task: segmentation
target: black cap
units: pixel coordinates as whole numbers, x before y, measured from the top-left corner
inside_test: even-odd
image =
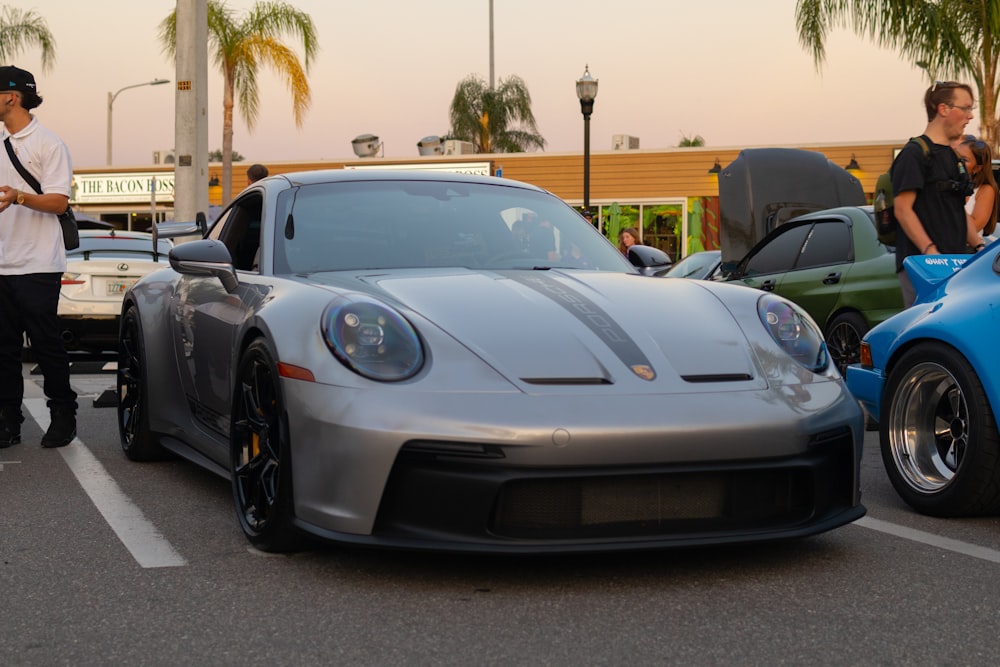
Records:
[[[4,66],[0,68],[0,92],[16,91],[21,92],[29,92],[36,95],[36,86],[34,77],[30,72],[13,66]]]

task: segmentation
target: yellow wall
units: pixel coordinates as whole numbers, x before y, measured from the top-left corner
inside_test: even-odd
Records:
[[[717,158],[723,168],[737,157],[741,148],[692,148],[646,149],[627,151],[604,151],[591,154],[590,199],[592,203],[630,200],[718,196],[717,178],[708,172]],[[346,165],[380,164],[384,165],[450,162],[491,162],[491,171],[501,165],[503,177],[530,183],[548,190],[572,204],[580,204],[583,199],[583,153],[520,153],[435,156],[403,159],[334,160],[317,162],[270,162],[266,164],[271,174],[316,169],[342,168]],[[906,142],[902,140],[892,143],[798,145],[793,147],[821,152],[836,165],[847,166],[853,155],[861,168],[856,174],[868,195],[873,192],[878,175],[888,170],[895,150]],[[235,163],[232,174],[234,195],[246,186],[245,173],[249,163]],[[172,165],[153,166],[118,171],[173,171]],[[221,188],[210,188],[210,204],[221,204]],[[208,176],[221,176],[221,164],[211,164]],[[107,172],[108,168],[78,169],[80,173]]]

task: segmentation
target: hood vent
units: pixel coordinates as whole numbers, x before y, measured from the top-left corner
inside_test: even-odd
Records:
[[[749,381],[753,379],[751,375],[743,373],[737,373],[733,374],[717,374],[695,375],[682,375],[681,378],[685,381],[691,383],[712,383]]]

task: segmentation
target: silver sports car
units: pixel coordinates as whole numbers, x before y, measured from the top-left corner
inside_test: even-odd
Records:
[[[780,297],[736,285],[646,277],[564,202],[538,188],[502,179],[437,173],[333,170],[273,176],[246,189],[225,209],[203,239],[177,244],[169,254],[170,266],[143,278],[124,296],[119,350],[118,415],[122,447],[129,458],[148,461],[171,451],[230,479],[239,523],[252,544],[269,552],[295,549],[308,536],[355,544],[460,551],[521,552],[622,550],[780,539],[820,533],[860,518],[859,464],[863,434],[863,413],[832,366],[822,336],[804,311]]]

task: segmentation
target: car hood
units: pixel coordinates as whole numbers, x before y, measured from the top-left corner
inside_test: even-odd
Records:
[[[720,240],[723,262],[729,264],[737,262],[771,231],[791,219],[808,212],[843,206],[860,206],[866,203],[864,191],[857,178],[816,151],[786,148],[744,149],[719,175]]]
[[[434,324],[512,381],[536,385],[577,385],[651,381],[672,384],[690,391],[699,385],[739,381],[741,390],[759,385],[749,345],[736,319],[720,300],[712,296],[708,283],[660,279],[626,274],[548,270],[493,272],[457,271],[359,276],[367,291]]]

